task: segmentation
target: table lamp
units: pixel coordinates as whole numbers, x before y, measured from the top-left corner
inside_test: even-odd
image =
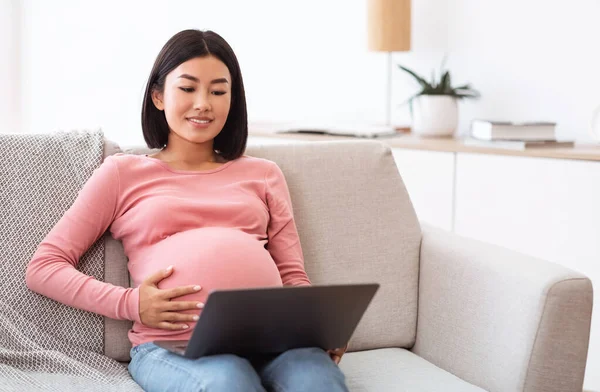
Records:
[[[386,125],[390,126],[391,124],[392,52],[405,51],[410,50],[411,42],[411,0],[368,0],[368,47],[370,51],[387,52],[387,75],[386,108]]]

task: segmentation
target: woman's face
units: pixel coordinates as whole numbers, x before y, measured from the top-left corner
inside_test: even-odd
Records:
[[[154,91],[151,96],[155,105],[159,110],[164,110],[165,116],[171,132],[170,137],[176,136],[192,143],[204,143],[213,140],[221,131],[227,119],[231,104],[231,77],[227,66],[213,55],[191,59],[181,64],[167,75],[163,92]]]

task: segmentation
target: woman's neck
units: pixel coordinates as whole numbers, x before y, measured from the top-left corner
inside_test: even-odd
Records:
[[[214,150],[214,140],[208,140],[202,143],[195,143],[182,139],[172,132],[170,132],[167,145],[162,149],[158,155],[165,161],[182,163],[191,166],[197,166],[209,163],[219,162],[220,158]]]
[[[204,149],[204,150],[197,149],[193,150],[186,150],[176,149],[168,145],[162,149],[158,155],[166,162],[179,162],[191,165],[199,165],[211,162],[218,162],[220,158],[216,152],[211,149],[209,150]]]

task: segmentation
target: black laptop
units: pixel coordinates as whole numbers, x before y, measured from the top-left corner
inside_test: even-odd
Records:
[[[232,290],[216,290],[210,293],[190,340],[180,341],[153,341],[156,345],[183,356],[194,359],[202,356],[227,353],[241,355],[278,354],[293,348],[318,347],[329,349],[344,347],[350,339],[363,315],[379,287],[379,283],[367,284],[267,288]]]

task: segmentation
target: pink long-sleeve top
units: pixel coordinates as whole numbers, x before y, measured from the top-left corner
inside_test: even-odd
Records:
[[[74,203],[40,244],[28,266],[26,280],[30,289],[65,304],[116,319],[128,319],[134,322],[128,336],[134,346],[150,341],[189,339],[195,323],[188,323],[189,329],[178,331],[150,328],[141,323],[139,313],[139,285],[150,275],[171,265],[175,266],[173,273],[158,284],[161,289],[193,284],[203,286],[199,292],[174,299],[205,302],[212,289],[267,287],[287,285],[310,285],[304,266],[302,250],[294,219],[289,191],[283,173],[273,161],[244,155],[211,170],[195,172],[173,169],[160,160],[142,155],[117,154],[106,158],[83,187]],[[134,288],[126,288],[99,281],[78,271],[75,267],[83,254],[108,228],[115,239],[122,240]]]

